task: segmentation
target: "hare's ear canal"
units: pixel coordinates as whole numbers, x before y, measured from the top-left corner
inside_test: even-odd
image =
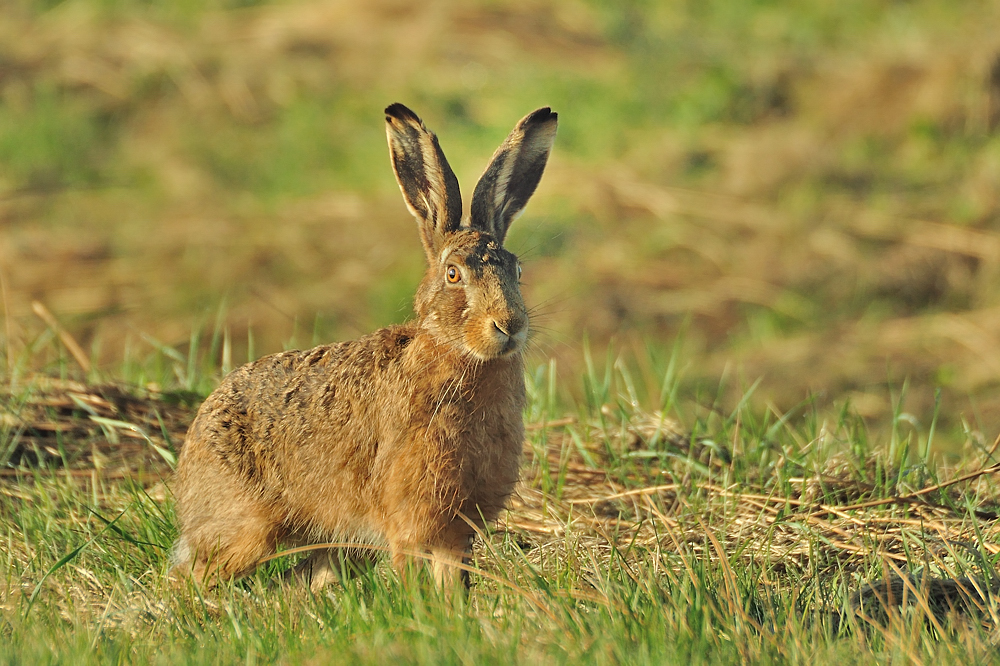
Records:
[[[385,108],[387,135],[391,159],[396,178],[408,208],[417,219],[424,247],[430,261],[435,261],[444,237],[449,233],[459,229],[462,215],[462,204],[458,182],[440,147],[436,136],[425,128],[419,117],[404,105],[397,103]]]
[[[502,241],[512,221],[520,214],[539,183],[555,138],[557,126],[557,114],[547,106],[532,112],[520,121],[496,152],[476,187],[471,204],[471,227],[489,232]]]

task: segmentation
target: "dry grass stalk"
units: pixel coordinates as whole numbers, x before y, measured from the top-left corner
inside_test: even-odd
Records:
[[[63,344],[73,357],[85,374],[89,374],[91,370],[91,365],[90,361],[85,353],[73,336],[62,326],[51,312],[38,300],[32,302],[32,310],[58,337]]]

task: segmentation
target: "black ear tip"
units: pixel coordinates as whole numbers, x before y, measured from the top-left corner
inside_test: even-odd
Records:
[[[403,121],[407,120],[420,122],[419,118],[414,112],[404,105],[398,102],[392,104],[385,108],[384,112],[386,116],[387,121],[394,120],[392,119]]]
[[[558,117],[557,113],[552,111],[550,107],[546,106],[535,110],[525,117],[523,123],[544,123],[552,121],[557,121]]]

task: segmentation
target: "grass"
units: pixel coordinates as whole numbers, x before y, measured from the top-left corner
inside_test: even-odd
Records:
[[[874,423],[888,427],[893,415],[886,387],[909,381],[912,404],[929,413],[941,388],[938,441],[955,447],[964,441],[963,421],[982,431],[999,416],[996,292],[1000,94],[996,81],[995,3],[983,1],[670,3],[543,0],[531,4],[487,1],[398,10],[394,0],[332,4],[311,1],[179,3],[93,0],[22,1],[11,3],[0,31],[0,58],[12,64],[0,85],[0,209],[7,345],[20,351],[43,329],[30,304],[40,299],[104,368],[116,367],[121,349],[153,339],[180,350],[199,321],[209,329],[222,303],[233,355],[243,358],[250,329],[260,352],[322,339],[346,339],[409,316],[407,301],[423,271],[418,242],[388,166],[380,109],[397,99],[415,108],[435,131],[467,190],[515,120],[544,103],[560,112],[560,131],[550,167],[526,215],[511,229],[510,248],[524,255],[526,300],[542,306],[550,336],[538,363],[557,356],[565,385],[574,389],[582,330],[599,346],[673,340],[686,327],[687,390],[715,383],[729,364],[761,382],[755,406],[774,402],[783,412],[809,395],[829,407],[848,399]]]
[[[1000,92],[995,2],[823,2],[818,0],[664,3],[588,0],[412,4],[405,12],[397,2],[26,0],[10,3],[0,24],[0,280],[6,362],[0,406],[0,659],[10,663],[116,662],[695,663],[978,663],[996,660],[996,599],[974,616],[937,617],[922,599],[882,620],[850,612],[849,595],[894,572],[992,580],[998,555],[995,425],[1000,414],[997,273],[1000,256]],[[268,563],[254,577],[207,592],[167,585],[165,574],[175,526],[167,477],[193,410],[228,369],[266,352],[352,337],[409,316],[409,300],[423,267],[418,242],[387,165],[380,110],[397,99],[417,109],[435,131],[466,189],[517,118],[545,103],[560,112],[560,135],[544,181],[508,242],[525,260],[525,300],[535,308],[523,484],[507,516],[477,545],[472,591],[450,599],[423,585],[404,585],[387,565],[317,596],[273,582],[294,556]]]
[[[0,583],[0,659],[7,663],[144,663],[176,662],[317,663],[613,663],[799,663],[848,659],[852,663],[982,663],[994,659],[996,610],[993,598],[979,617],[933,616],[918,603],[883,619],[849,613],[848,597],[865,582],[898,572],[989,580],[1000,553],[995,524],[1000,498],[989,476],[994,452],[970,449],[961,457],[927,453],[934,429],[904,411],[905,394],[897,393],[895,427],[887,440],[875,440],[847,404],[839,413],[824,414],[808,401],[787,414],[753,408],[751,385],[737,405],[683,393],[678,376],[678,352],[651,348],[645,358],[585,355],[581,390],[567,392],[552,361],[529,372],[528,438],[522,484],[507,516],[477,543],[469,596],[447,596],[425,583],[404,584],[387,563],[319,594],[275,580],[295,556],[274,559],[249,578],[208,591],[170,584],[165,575],[176,530],[167,477],[179,437],[199,400],[175,399],[212,386],[178,370],[153,392],[133,384],[91,385],[65,380],[23,377],[4,400],[4,449],[52,447],[57,453],[7,464],[0,482],[0,551],[5,577]],[[154,368],[165,359],[159,353],[146,361]],[[218,377],[218,368],[204,367],[205,377]],[[200,366],[176,358],[176,368]]]

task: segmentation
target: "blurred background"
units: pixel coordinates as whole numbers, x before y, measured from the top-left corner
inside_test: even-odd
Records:
[[[31,311],[34,299],[45,305],[104,373],[169,348],[182,355],[224,330],[232,364],[288,347],[352,338],[411,316],[410,300],[424,268],[418,237],[390,171],[381,109],[396,100],[411,106],[437,134],[468,196],[493,150],[522,115],[545,104],[560,112],[559,134],[546,176],[507,244],[523,258],[525,299],[538,309],[531,365],[557,358],[561,373],[578,373],[585,339],[596,356],[624,354],[654,387],[664,359],[675,350],[684,388],[723,392],[730,404],[761,378],[752,398],[781,412],[811,398],[821,408],[852,408],[875,424],[901,411],[894,398],[906,388],[906,409],[927,426],[940,388],[941,427],[954,433],[996,430],[1000,407],[1000,1],[909,0],[518,0],[370,0],[250,2],[219,0],[0,0],[0,256],[8,365],[44,369],[62,347],[39,343],[48,326]]]

